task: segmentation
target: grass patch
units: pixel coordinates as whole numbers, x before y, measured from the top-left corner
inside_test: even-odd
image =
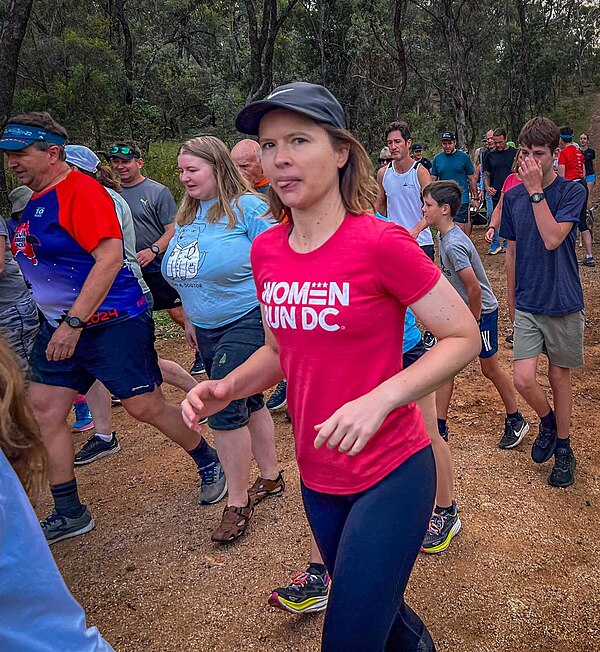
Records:
[[[551,116],[558,126],[569,125],[574,129],[574,139],[577,143],[580,133],[589,131],[589,125],[592,118],[594,116],[597,97],[597,93],[586,93],[582,95],[577,95],[570,97],[562,97],[556,105],[555,110]]]
[[[171,339],[184,337],[183,331],[176,323],[172,321],[166,309],[161,311],[157,311],[153,313],[153,317],[155,325],[155,331],[157,339]]]

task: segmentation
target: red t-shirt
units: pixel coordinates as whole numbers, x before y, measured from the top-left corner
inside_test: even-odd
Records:
[[[266,319],[278,343],[282,369],[288,381],[287,398],[294,429],[297,461],[303,481],[310,489],[331,494],[351,494],[368,489],[429,443],[421,413],[414,403],[393,410],[362,452],[352,457],[326,447],[314,449],[315,425],[326,420],[342,405],[364,395],[401,370],[402,366],[404,322],[406,307],[423,297],[438,281],[440,272],[404,228],[369,215],[357,216],[347,215],[339,229],[319,248],[307,254],[296,253],[289,245],[290,224],[280,224],[260,235],[253,243],[251,258],[258,298],[264,306]]]
[[[585,176],[584,172],[585,166],[585,157],[579,148],[572,144],[567,146],[561,150],[558,161],[558,165],[565,165],[565,178],[568,180],[574,180],[583,178]]]
[[[503,195],[509,190],[514,187],[523,183],[516,173],[511,173],[506,179],[503,185],[501,191]]]

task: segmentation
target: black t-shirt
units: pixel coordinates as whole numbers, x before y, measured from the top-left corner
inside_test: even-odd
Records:
[[[492,198],[495,205],[500,199],[500,192],[504,182],[511,172],[516,152],[515,148],[509,147],[501,151],[496,150],[490,151],[483,161],[484,171],[489,173],[490,181],[489,179],[490,186],[498,190]]]
[[[585,159],[585,172],[586,176],[594,174],[594,161],[596,157],[594,148],[589,147],[585,149],[581,149]]]

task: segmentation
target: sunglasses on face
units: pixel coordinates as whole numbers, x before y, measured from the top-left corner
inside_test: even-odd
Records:
[[[115,155],[119,154],[128,155],[138,155],[138,152],[132,148],[127,146],[112,146],[109,151],[110,155]]]

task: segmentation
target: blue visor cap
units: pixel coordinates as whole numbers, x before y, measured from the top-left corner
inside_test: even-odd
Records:
[[[563,140],[572,140],[573,138],[573,134],[569,134],[561,133],[560,136]]]
[[[8,123],[5,128],[0,139],[0,149],[17,151],[25,148],[36,142],[45,142],[56,145],[65,145],[66,139],[58,134],[50,132],[38,127],[13,123]]]

